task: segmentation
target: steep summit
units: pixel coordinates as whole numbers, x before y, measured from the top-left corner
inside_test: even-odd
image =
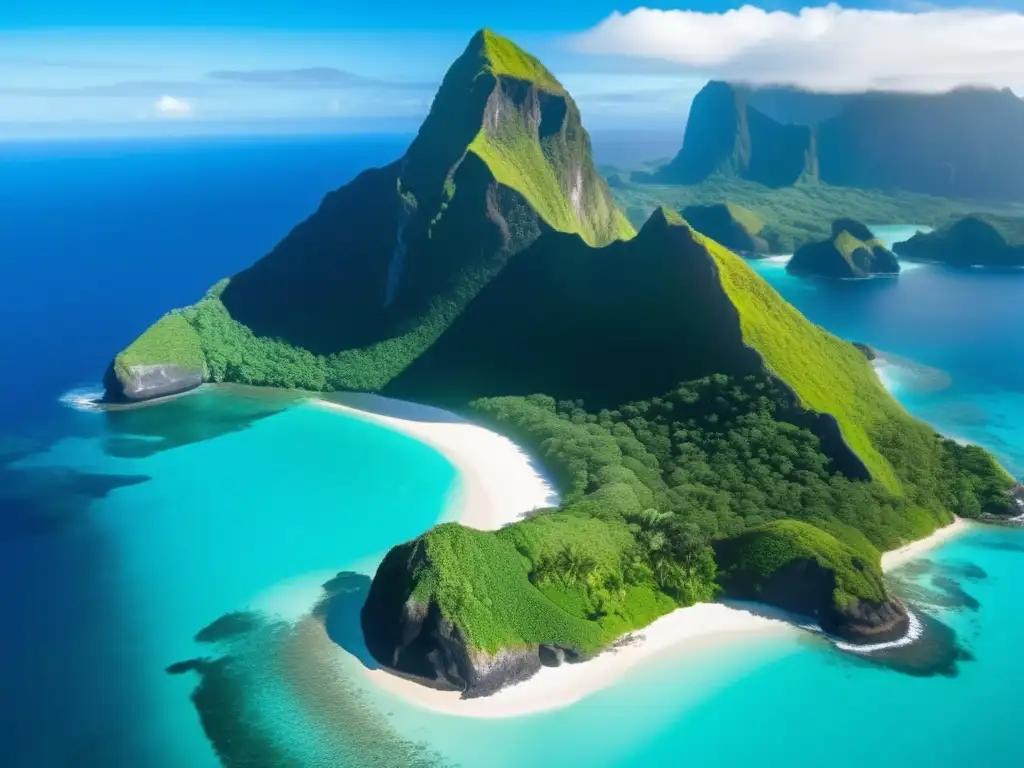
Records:
[[[199,303],[162,318],[113,362],[105,379],[109,398],[140,399],[182,391],[205,381],[231,381],[322,390],[341,389],[379,390],[435,341],[472,298],[516,254],[549,230],[578,235],[587,245],[600,246],[635,234],[593,164],[590,142],[573,99],[541,63],[509,41],[485,29],[477,33],[447,73],[428,116],[404,158],[386,167],[367,171],[324,199],[319,209],[254,266],[215,286]]]

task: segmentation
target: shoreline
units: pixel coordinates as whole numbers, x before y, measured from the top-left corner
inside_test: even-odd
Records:
[[[800,619],[763,605],[735,603],[702,603],[672,611],[630,635],[627,642],[616,645],[586,662],[544,668],[531,678],[486,697],[463,699],[458,691],[439,691],[382,669],[361,668],[367,682],[377,690],[418,708],[451,716],[475,718],[498,718],[526,716],[569,706],[617,682],[632,669],[667,656],[699,652],[729,644],[810,634]],[[461,479],[449,503],[450,517],[463,525],[493,531],[527,516],[535,509],[557,505],[559,497],[538,463],[510,439],[443,410],[376,396],[357,395],[338,401],[317,397],[309,400],[313,405],[360,418],[397,431],[433,447],[453,464]],[[969,530],[970,523],[957,517],[952,523],[921,539],[882,554],[882,571],[890,571]]]
[[[448,504],[447,516],[463,525],[481,530],[495,530],[524,518],[536,510],[560,505],[560,496],[538,461],[508,438],[441,409],[372,395],[349,396],[347,403],[316,396],[308,401],[317,407],[335,411],[391,429],[432,447],[447,459],[457,471],[458,480]]]
[[[883,571],[888,572],[961,535],[972,529],[974,523],[963,518],[956,517],[953,522],[937,530],[930,535],[922,539],[916,540],[900,547],[883,553],[881,561]]]

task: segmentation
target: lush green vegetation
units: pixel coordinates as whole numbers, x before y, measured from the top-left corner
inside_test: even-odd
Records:
[[[845,544],[834,536],[812,525],[794,520],[780,520],[753,529],[723,543],[716,551],[723,568],[723,581],[736,584],[739,592],[756,595],[777,571],[798,560],[812,560],[825,569],[835,574],[836,584],[832,599],[835,606],[840,610],[861,600],[867,600],[879,604],[886,600],[878,550],[867,551]]]
[[[487,28],[477,33],[477,37],[482,37],[483,45],[483,56],[487,64],[487,70],[497,77],[510,77],[531,82],[542,88],[560,94],[564,94],[564,88],[539,60],[526,52],[510,40],[496,34]]]
[[[887,423],[905,424],[910,431],[929,430],[911,419],[883,388],[861,353],[857,349],[810,322],[791,305],[786,302],[741,259],[713,241],[702,237],[702,242],[715,259],[723,284],[739,313],[744,340],[761,354],[769,370],[793,389],[803,406],[809,410],[834,415],[847,443],[868,468],[874,478],[893,491],[899,488],[899,482],[890,464],[875,447],[872,434],[878,424]]]
[[[487,398],[471,403],[474,413],[531,449],[552,472],[563,494],[563,505],[493,533],[468,532],[456,525],[442,526],[422,537],[430,554],[430,572],[418,575],[415,600],[433,600],[480,647],[492,652],[503,645],[560,644],[588,654],[676,606],[713,598],[718,588],[717,558],[724,584],[758,584],[793,559],[810,558],[837,575],[836,610],[856,599],[884,602],[878,552],[923,536],[950,519],[951,510],[976,515],[988,500],[1004,504],[1009,482],[984,451],[961,448],[918,425],[928,442],[912,448],[927,455],[912,471],[900,463],[904,490],[896,494],[877,482],[852,480],[838,473],[786,388],[764,374],[740,378],[717,375],[685,383],[661,397],[589,413],[579,401],[558,402],[545,396]],[[436,586],[444,578],[448,592]]]
[[[199,336],[182,313],[172,312],[165,315],[148,329],[133,343],[115,358],[115,367],[121,375],[127,375],[127,368],[139,365],[148,365],[172,362],[189,371],[205,371],[205,359]]]
[[[778,234],[778,241],[771,251],[778,253],[792,253],[803,243],[829,238],[831,232],[830,223],[841,216],[849,216],[869,224],[909,224],[934,227],[942,226],[953,216],[962,216],[977,210],[980,203],[902,192],[884,192],[879,190],[832,186],[818,183],[804,183],[782,188],[772,188],[742,179],[715,177],[693,185],[656,185],[623,183],[613,189],[617,201],[635,225],[640,226],[658,206],[663,205],[680,210],[692,205],[709,205],[729,201],[756,213],[767,227]],[[1006,204],[992,203],[983,206],[984,210],[1003,214],[1012,222],[1016,213],[1024,221],[1024,212]]]

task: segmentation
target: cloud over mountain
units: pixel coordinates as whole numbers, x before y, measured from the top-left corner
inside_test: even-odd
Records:
[[[797,13],[764,10],[750,5],[720,13],[639,8],[624,14],[617,12],[570,42],[577,51],[673,62],[685,70],[708,77],[756,83],[782,83],[835,92],[875,89],[911,91],[941,91],[960,85],[985,85],[1021,89],[1024,84],[1024,13],[1006,10],[928,9],[918,12],[848,9],[832,4],[821,7],[804,8]]]

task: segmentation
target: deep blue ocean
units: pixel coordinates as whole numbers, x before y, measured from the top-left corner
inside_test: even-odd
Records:
[[[836,765],[1022,765],[1020,649],[1024,644],[1018,585],[1024,582],[1024,533],[989,529],[965,536],[895,575],[921,608],[950,625],[972,658],[958,663],[955,676],[912,677],[842,654],[814,638],[759,641],[658,661],[571,708],[504,721],[462,720],[413,710],[362,683],[355,617],[376,560],[391,546],[441,520],[460,479],[445,459],[412,439],[277,394],[215,391],[136,411],[103,414],[72,407],[94,390],[110,357],[164,310],[196,300],[211,283],[257,259],[334,188],[363,168],[399,157],[409,137],[0,144],[0,563],[3,569],[0,593],[0,765],[18,768],[149,766],[487,766]],[[814,321],[845,337],[868,342],[884,353],[879,373],[907,407],[945,433],[986,445],[1019,477],[1024,475],[1024,273],[914,267],[896,279],[823,283],[789,277],[778,258],[754,267]],[[315,604],[333,642],[324,645],[302,617]]]

